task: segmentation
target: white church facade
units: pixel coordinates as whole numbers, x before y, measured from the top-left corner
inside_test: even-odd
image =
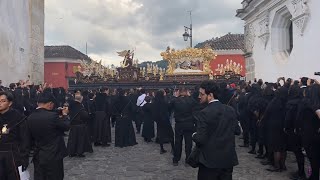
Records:
[[[5,86],[12,82],[17,82],[20,80],[27,80],[29,75],[31,81],[35,83],[39,83],[43,82],[44,74],[44,0],[0,0],[0,78]]]
[[[319,9],[320,5],[320,0],[243,0],[242,5],[242,9],[238,9],[236,16],[245,21],[245,42],[246,74],[247,80],[252,80],[255,78],[261,78],[266,81],[275,82],[278,77],[282,77],[298,79],[303,76],[315,78],[314,73],[320,71],[319,49],[320,45],[320,13]]]

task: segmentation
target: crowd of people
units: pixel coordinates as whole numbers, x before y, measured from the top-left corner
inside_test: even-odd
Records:
[[[287,170],[286,163],[287,152],[289,151],[294,153],[297,163],[298,171],[290,176],[291,179],[307,179],[305,171],[305,157],[304,153],[305,151],[311,167],[308,179],[315,180],[319,180],[320,154],[320,84],[315,80],[304,77],[299,80],[286,79],[282,77],[275,83],[264,83],[260,80],[250,85],[244,86],[238,96],[236,105],[240,121],[243,131],[243,145],[240,147],[252,147],[248,153],[256,155],[257,154],[256,158],[261,159],[266,159],[260,163],[266,165],[271,165],[267,170],[273,172],[281,172]]]
[[[177,166],[181,160],[183,140],[185,145],[185,165],[189,163],[188,157],[197,153],[198,180],[215,179],[232,179],[233,167],[238,164],[238,160],[235,145],[235,135],[242,133],[243,143],[240,147],[251,147],[249,153],[255,155],[259,159],[263,159],[262,164],[271,166],[265,170],[277,173],[287,170],[285,160],[288,151],[293,152],[297,160],[298,172],[292,175],[291,179],[308,179],[305,170],[305,151],[311,166],[310,180],[319,179],[320,155],[320,87],[318,81],[304,77],[297,81],[291,79],[280,78],[274,83],[259,81],[228,84],[224,82],[205,81],[193,89],[183,87],[175,89],[153,90],[149,91],[141,88],[127,90],[119,88],[115,89],[104,88],[96,89],[83,89],[70,92],[60,88],[55,88],[46,84],[37,86],[26,82],[13,83],[6,87],[0,86],[0,128],[2,128],[0,136],[0,179],[7,180],[14,180],[19,179],[18,167],[21,166],[20,174],[28,168],[31,154],[34,167],[34,180],[53,179],[63,179],[64,175],[63,166],[63,158],[67,156],[77,158],[84,158],[86,153],[94,153],[92,146],[100,146],[106,148],[112,144],[112,130],[114,126],[114,146],[121,148],[137,145],[136,136],[141,134],[145,142],[150,143],[154,141],[159,144],[160,154],[167,153],[163,146],[166,142],[171,144],[172,161],[173,166]],[[64,143],[64,136],[68,136],[68,142]]]

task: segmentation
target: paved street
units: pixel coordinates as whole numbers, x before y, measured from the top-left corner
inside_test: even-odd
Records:
[[[190,180],[195,180],[197,175],[197,170],[190,167],[185,167],[184,162],[180,162],[179,166],[177,167],[172,166],[172,163],[169,144],[165,144],[165,149],[169,151],[166,154],[160,155],[159,150],[159,145],[155,143],[145,143],[140,135],[137,136],[138,145],[132,147],[122,148],[115,148],[113,143],[111,147],[104,148],[100,147],[94,147],[94,154],[86,154],[86,158],[71,158],[67,157],[65,160],[65,179],[68,180]],[[289,171],[282,173],[271,173],[265,170],[266,166],[262,166],[254,156],[247,153],[250,150],[246,148],[237,148],[238,156],[240,164],[234,168],[234,180],[288,180],[288,174],[292,171],[297,169],[294,163],[292,154],[289,154],[287,164]],[[237,143],[240,144],[237,136]],[[30,170],[32,169],[32,165],[30,165]],[[184,154],[182,158],[184,160]]]

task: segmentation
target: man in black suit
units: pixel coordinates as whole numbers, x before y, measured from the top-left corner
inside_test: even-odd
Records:
[[[201,84],[199,91],[199,95],[200,103],[208,103],[208,106],[195,116],[197,123],[197,131],[191,136],[200,150],[199,161],[198,180],[232,180],[233,167],[239,164],[235,148],[235,134],[239,134],[238,124],[235,111],[230,107],[221,103],[217,98],[219,94],[219,87],[214,81],[206,81]]]
[[[184,138],[185,144],[185,150],[186,158],[188,158],[191,152],[192,148],[192,135],[195,130],[195,126],[194,123],[195,121],[193,115],[193,110],[196,105],[196,101],[191,97],[187,95],[188,91],[188,90],[184,88],[180,88],[178,92],[179,96],[175,98],[173,98],[170,104],[171,104],[171,108],[174,113],[175,123],[175,145],[174,150],[173,165],[177,167],[179,160],[180,162],[182,151],[182,142]]]
[[[27,135],[29,140],[28,150],[31,144],[35,144],[35,150],[33,158],[34,168],[34,180],[62,180],[64,177],[63,158],[67,156],[67,151],[63,137],[64,131],[69,130],[69,126],[67,118],[68,113],[68,109],[64,108],[60,117],[58,113],[52,111],[54,106],[55,98],[51,93],[44,93],[39,95],[38,102],[38,106],[36,110],[28,117],[27,121],[28,131]]]

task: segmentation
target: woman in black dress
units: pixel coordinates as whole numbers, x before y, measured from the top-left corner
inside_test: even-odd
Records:
[[[142,107],[143,115],[143,124],[142,137],[144,137],[144,141],[146,142],[150,142],[152,141],[151,139],[155,137],[154,126],[154,121],[152,117],[152,109],[151,98],[152,97],[148,96],[145,98],[146,104]]]
[[[118,96],[113,104],[113,114],[115,118],[116,122],[115,129],[115,146],[118,147],[123,147],[132,146],[137,144],[134,130],[132,122],[130,115],[132,114],[133,110],[133,104],[128,97],[124,96],[124,92],[122,89],[118,89]]]
[[[267,133],[266,136],[268,150],[274,154],[274,167],[266,170],[276,172],[286,171],[285,163],[286,157],[286,145],[287,137],[283,129],[284,129],[285,112],[286,112],[285,106],[287,101],[288,89],[282,86],[276,93],[275,98],[271,101],[267,107],[263,120],[265,124]]]
[[[173,153],[174,145],[174,135],[172,127],[170,123],[169,116],[169,106],[167,102],[165,101],[164,90],[160,90],[156,92],[153,104],[153,118],[157,125],[158,136],[160,145],[160,154],[166,153],[167,151],[163,148],[163,144],[166,142],[170,142],[171,143],[172,151]]]
[[[305,150],[306,150],[307,156],[309,158],[312,170],[312,174],[311,175],[310,180],[319,180],[320,156],[320,120],[316,113],[320,108],[320,84],[315,84],[305,90],[305,97],[300,104],[298,114],[297,129],[296,131],[301,133],[302,137],[302,143]]]
[[[296,127],[296,122],[298,114],[298,108],[301,102],[300,89],[299,85],[292,85],[289,89],[289,94],[288,101],[286,105],[286,109],[285,126],[285,131],[288,137],[287,144],[287,150],[290,151],[294,152],[296,159],[298,167],[298,172],[292,176],[292,179],[304,179],[305,177],[304,164],[304,156],[302,152],[302,146],[301,137],[300,133],[296,132],[297,125]]]

